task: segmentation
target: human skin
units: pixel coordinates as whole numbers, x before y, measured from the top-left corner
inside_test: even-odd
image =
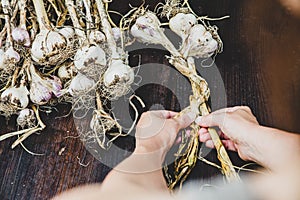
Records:
[[[248,182],[254,193],[267,200],[281,199],[279,197],[287,196],[291,199],[297,199],[299,196],[297,188],[300,184],[292,178],[300,173],[296,170],[300,165],[296,163],[300,162],[300,136],[295,134],[266,127],[260,126],[248,107],[234,107],[217,111],[207,116],[198,118],[194,121],[203,127],[199,132],[200,141],[205,142],[208,147],[213,147],[206,127],[219,126],[223,132],[221,135],[224,144],[227,149],[237,151],[242,159],[255,161],[272,171],[272,176],[256,176]],[[86,199],[132,199],[176,199],[176,196],[171,196],[165,182],[161,168],[166,152],[170,149],[176,138],[179,130],[188,126],[193,122],[196,117],[193,113],[176,118],[177,113],[169,111],[154,111],[143,114],[137,126],[136,137],[136,148],[132,155],[127,158],[108,174],[103,183],[80,187],[66,192],[54,198],[54,200],[71,199],[69,200]],[[295,183],[294,188],[292,193],[286,184],[280,182],[282,178]],[[264,190],[266,187],[277,189],[280,195],[277,195]],[[293,162],[296,166],[290,167],[286,164]]]
[[[298,0],[280,0],[281,4],[292,14],[300,18],[300,1]]]
[[[210,115],[203,117],[199,117],[195,120],[197,124],[202,127],[199,132],[200,136],[199,138],[201,142],[205,142],[207,146],[213,148],[213,143],[208,132],[206,127],[210,127],[215,126],[219,127],[222,131],[220,134],[223,143],[226,148],[233,151],[237,151],[240,157],[244,160],[253,161],[274,172],[280,171],[281,169],[285,167],[286,163],[292,160],[300,160],[300,138],[299,134],[291,133],[284,131],[259,125],[255,117],[252,113],[249,107],[245,107],[241,106],[241,107],[226,108],[212,113]]]

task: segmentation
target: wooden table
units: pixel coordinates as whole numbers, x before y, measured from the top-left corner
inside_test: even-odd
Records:
[[[225,45],[223,53],[217,57],[216,63],[225,86],[227,97],[227,106],[242,105],[249,105],[261,124],[275,127],[294,132],[300,132],[300,108],[299,104],[300,98],[300,20],[293,17],[276,1],[270,0],[237,1],[233,0],[194,0],[190,2],[198,14],[216,17],[230,15],[230,19],[212,22],[220,27],[220,34]],[[111,169],[94,158],[85,148],[79,138],[73,138],[78,135],[72,116],[56,118],[67,114],[67,105],[61,105],[50,114],[42,114],[47,127],[40,135],[34,135],[24,142],[25,146],[32,151],[45,154],[44,156],[33,156],[25,152],[20,146],[13,150],[9,148],[16,137],[0,143],[0,199],[47,199],[62,191],[72,187],[88,183],[101,182]],[[178,111],[183,108],[178,99],[168,88],[157,85],[147,85],[137,90],[137,94],[141,96],[146,104],[146,110],[151,108],[152,104],[159,104],[165,108]],[[142,49],[144,50],[130,52],[130,59],[132,66],[136,65],[141,57],[141,64],[158,63],[167,65],[167,61],[164,57],[166,51],[155,49]],[[205,164],[199,162],[190,177],[208,181],[213,177],[220,174],[216,169]],[[175,81],[178,77],[171,75],[174,70],[170,67],[169,69],[164,69],[159,73],[150,75],[161,81]],[[187,105],[190,88],[182,82],[176,82],[175,89],[186,100],[182,103]],[[14,119],[7,121],[1,116],[0,134],[15,130]],[[112,4],[110,8],[124,12],[128,9],[128,1],[122,0]],[[117,141],[124,148],[130,151],[134,150],[134,139],[130,138]],[[117,164],[129,154],[114,154],[109,156],[110,163]],[[235,153],[229,154],[236,165],[242,164]],[[205,157],[212,161],[216,161],[215,152],[211,152]],[[154,8],[155,1],[147,0],[146,4],[150,3],[150,9]],[[138,6],[141,1],[129,1],[133,5]],[[212,79],[210,87],[214,88],[216,83]],[[60,150],[64,148],[66,150],[59,155]]]

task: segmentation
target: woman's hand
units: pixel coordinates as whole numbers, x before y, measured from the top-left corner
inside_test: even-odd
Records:
[[[240,106],[236,107],[223,109],[212,113],[206,116],[197,118],[195,122],[202,127],[199,132],[199,137],[201,142],[205,142],[207,146],[213,148],[214,146],[207,129],[209,127],[217,126],[221,129],[220,136],[225,147],[230,150],[237,151],[240,157],[245,160],[251,160],[273,171],[277,171],[284,167],[285,163],[286,163],[299,159],[300,147],[300,136],[296,134],[292,134],[287,132],[271,128],[260,126],[251,111],[249,107]]]
[[[196,114],[191,113],[185,114],[179,117],[175,117],[178,113],[170,111],[148,111],[150,112],[143,113],[137,125],[136,134],[136,148],[135,153],[152,153],[156,152],[160,154],[163,161],[165,153],[171,148],[173,144],[180,129],[188,127],[196,118]]]

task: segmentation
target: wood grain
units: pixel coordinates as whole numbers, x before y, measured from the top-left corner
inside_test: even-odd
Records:
[[[262,1],[256,0],[250,1],[242,0],[238,1],[230,0],[192,0],[191,4],[198,14],[216,17],[230,15],[230,19],[214,22],[220,29],[220,34],[225,44],[224,53],[217,57],[216,63],[222,77],[226,91],[228,106],[241,105],[246,105],[250,106],[260,123],[295,132],[300,132],[299,118],[300,114],[300,42],[299,38],[300,28],[299,20],[290,15],[277,1],[268,0]],[[77,137],[78,133],[72,116],[62,117],[68,113],[68,105],[61,105],[49,115],[44,112],[42,116],[48,128],[39,135],[33,135],[23,143],[30,151],[46,154],[42,156],[32,156],[25,152],[20,146],[11,151],[10,146],[16,138],[9,139],[0,143],[0,199],[29,199],[47,199],[69,188],[83,184],[101,182],[111,169],[96,159],[87,151],[79,138],[72,138],[67,136]],[[164,82],[170,82],[175,83],[175,92],[181,94],[180,97],[173,94],[171,90],[158,84],[146,85],[138,89],[136,93],[143,98],[146,104],[146,109],[139,108],[140,112],[153,108],[153,104],[160,104],[163,108],[178,111],[188,104],[188,97],[190,93],[190,89],[171,67],[148,75]],[[164,56],[166,52],[162,50],[146,48],[142,50],[130,52],[130,61],[132,66],[136,66],[140,60],[142,64],[157,63],[168,65]],[[221,174],[217,170],[199,161],[189,179],[204,179],[207,183],[214,177]],[[111,8],[125,13],[129,8],[129,3],[137,7],[142,1],[125,1],[112,3]],[[15,130],[14,119],[6,120],[1,116],[0,121],[0,134]],[[134,149],[134,138],[121,138],[115,143],[129,152]],[[115,165],[130,154],[111,152],[104,159]],[[235,153],[229,153],[233,161],[237,166],[242,163]],[[212,151],[205,157],[212,161],[216,161],[216,153]],[[155,3],[160,1],[150,1],[145,2],[150,5],[150,9],[154,8]],[[84,167],[79,164],[77,157],[88,166]],[[215,87],[218,83],[211,80],[211,88]],[[62,148],[66,149],[60,156],[59,152]],[[121,111],[120,116],[124,115]],[[133,114],[131,109],[131,118]]]

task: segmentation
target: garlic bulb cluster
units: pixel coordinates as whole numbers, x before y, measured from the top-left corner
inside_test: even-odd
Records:
[[[88,93],[95,85],[96,84],[94,80],[91,79],[80,73],[78,73],[72,80],[70,85],[68,91],[71,96],[76,97],[82,94]]]
[[[31,81],[30,86],[30,92],[29,90],[30,96],[30,100],[34,103],[38,105],[44,105],[49,102],[49,101],[53,96],[58,97],[62,95],[61,91],[62,89],[62,85],[61,80],[57,77],[56,76],[46,77],[43,76],[38,73],[33,65],[31,65],[30,68]]]
[[[89,77],[93,77],[98,76],[95,78],[99,78],[102,74],[106,68],[106,54],[102,48],[100,46],[96,45],[92,45],[88,46],[84,46],[77,51],[74,57],[74,65],[77,70],[81,73]]]
[[[5,90],[4,91],[1,95],[1,101],[20,108],[24,108],[23,109],[27,107],[29,103],[29,97],[28,99],[29,92],[26,86],[24,85],[20,85],[19,87],[13,86],[15,87],[11,87]]]
[[[26,109],[21,110],[18,116],[16,122],[17,120],[17,124],[23,128],[26,127],[33,127],[36,123],[36,119],[34,111],[31,109],[26,108]]]
[[[60,33],[56,31],[47,30],[43,30],[38,34],[36,35],[35,39],[32,44],[31,53],[32,59],[36,62],[41,65],[45,65],[49,64],[51,65],[55,65],[66,60],[67,59],[68,51],[67,47],[68,42],[66,38]]]

